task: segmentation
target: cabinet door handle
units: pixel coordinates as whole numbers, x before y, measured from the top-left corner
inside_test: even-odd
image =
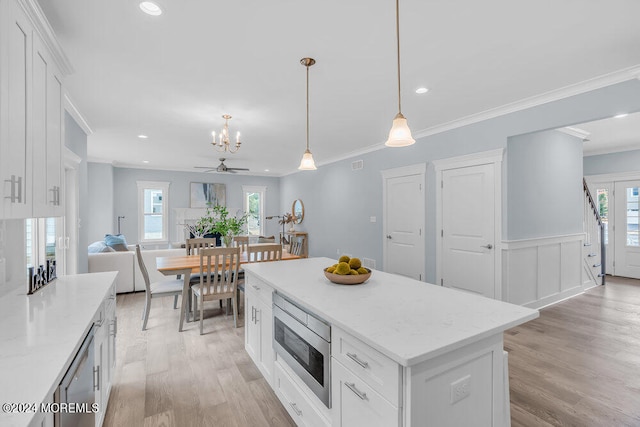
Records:
[[[302,410],[301,410],[298,408],[296,403],[292,402],[289,403],[294,412],[299,416],[303,415],[302,414]]]
[[[18,177],[17,181],[18,189],[17,201],[18,203],[22,203],[22,177]]]
[[[94,391],[96,391],[100,390],[100,366],[98,365],[93,369],[94,377]]]
[[[253,285],[251,286],[257,291],[259,291],[261,288],[259,286]]]
[[[357,389],[354,383],[345,382],[345,385],[352,391],[362,400],[368,400],[368,398],[365,392],[361,392],[361,391]]]
[[[346,355],[355,362],[359,365],[364,368],[368,368],[369,366],[368,362],[361,359],[357,356],[357,354],[347,352]]]
[[[252,306],[251,308],[252,310],[252,316],[251,321],[255,323],[255,307]]]
[[[257,324],[259,322],[258,315],[259,311],[256,307],[255,312],[255,323]]]
[[[10,180],[6,180],[3,182],[8,183],[12,184],[11,185],[11,192],[10,196],[7,196],[4,198],[9,199],[10,199],[11,203],[15,203],[15,175],[12,175]]]

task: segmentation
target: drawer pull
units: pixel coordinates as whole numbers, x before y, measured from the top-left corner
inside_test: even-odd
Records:
[[[345,385],[352,391],[361,399],[364,400],[368,400],[366,393],[361,391],[357,389],[354,383],[345,382]]]
[[[368,362],[361,360],[357,355],[357,354],[347,352],[346,355],[355,362],[359,365],[364,368],[368,368],[369,366]]]
[[[303,411],[298,408],[296,403],[290,402],[290,405],[293,410],[296,414],[297,416],[301,416]]]
[[[259,286],[253,285],[251,286],[257,291],[259,291],[261,288]]]

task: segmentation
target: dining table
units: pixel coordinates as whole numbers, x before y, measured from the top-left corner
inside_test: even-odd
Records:
[[[157,270],[166,276],[175,276],[179,275],[183,277],[183,285],[179,329],[182,333],[184,320],[186,312],[186,306],[189,299],[190,291],[190,281],[191,273],[200,273],[200,255],[185,255],[183,256],[157,257],[156,262]],[[281,257],[281,261],[298,259],[302,256],[292,254],[283,249]],[[248,253],[245,251],[240,253],[240,265],[251,262],[248,258]],[[262,244],[250,245],[257,246]]]

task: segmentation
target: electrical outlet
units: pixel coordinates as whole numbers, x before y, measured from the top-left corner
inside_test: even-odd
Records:
[[[370,221],[371,223],[375,223],[377,220],[378,219],[374,216],[370,216]]]
[[[336,251],[337,255],[340,255],[340,249],[337,249]]]
[[[470,392],[470,380],[471,376],[468,375],[462,378],[461,378],[456,381],[451,383],[450,390],[450,403],[453,404],[469,396]]]

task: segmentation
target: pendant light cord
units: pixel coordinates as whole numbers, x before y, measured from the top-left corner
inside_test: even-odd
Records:
[[[397,51],[397,67],[398,75],[397,73],[398,93],[398,110],[401,115],[401,90],[400,67],[400,43],[399,20],[399,0],[396,0],[396,29]]]
[[[306,146],[307,152],[309,149],[309,65],[306,65]]]

